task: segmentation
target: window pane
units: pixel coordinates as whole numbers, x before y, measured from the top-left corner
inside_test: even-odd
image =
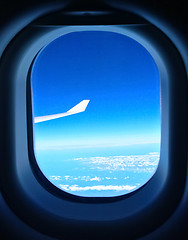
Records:
[[[59,188],[69,193],[81,196],[103,197],[123,195],[136,190],[148,181],[154,174],[158,165],[160,153],[160,81],[158,68],[154,60],[148,51],[136,41],[122,34],[108,31],[77,31],[61,36],[42,49],[35,59],[31,74],[31,80],[34,122],[33,126],[34,136],[34,150],[38,166],[49,181]]]

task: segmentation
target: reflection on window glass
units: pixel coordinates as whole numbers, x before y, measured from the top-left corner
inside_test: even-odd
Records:
[[[58,38],[42,49],[34,61],[31,77],[34,123],[33,129],[34,133],[34,151],[39,168],[49,181],[62,190],[75,195],[91,197],[105,197],[122,195],[136,190],[148,181],[154,174],[158,165],[160,153],[160,81],[158,69],[154,60],[148,51],[136,41],[122,34],[108,31],[79,31],[66,34]]]

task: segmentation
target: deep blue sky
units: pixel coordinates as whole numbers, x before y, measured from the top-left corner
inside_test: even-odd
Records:
[[[34,117],[64,112],[68,110],[84,99],[89,99],[90,102],[85,112],[58,119],[35,124],[35,139],[39,148],[60,147],[64,146],[73,147],[79,145],[84,147],[91,146],[106,146],[125,145],[127,144],[160,142],[160,82],[158,70],[156,64],[151,56],[146,49],[134,40],[124,35],[112,32],[96,31],[82,31],[67,34],[55,40],[41,50],[36,59],[32,68],[31,79],[33,94]]]

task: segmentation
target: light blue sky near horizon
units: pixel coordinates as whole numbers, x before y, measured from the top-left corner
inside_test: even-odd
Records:
[[[55,40],[41,50],[34,62],[31,74],[31,80],[33,97],[34,117],[48,115],[58,113],[65,112],[83,100],[88,98],[90,101],[85,112],[57,119],[35,124],[34,129],[34,139],[36,148],[43,149],[58,148],[63,146],[69,148],[77,146],[87,147],[108,146],[118,146],[135,144],[154,143],[160,143],[160,78],[156,63],[147,50],[136,41],[124,35],[112,32],[94,31],[84,31],[66,34]]]

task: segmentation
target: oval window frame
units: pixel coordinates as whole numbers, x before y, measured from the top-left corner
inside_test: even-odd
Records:
[[[26,113],[26,100],[25,96],[26,85],[21,81],[26,81],[33,54],[30,47],[31,42],[37,43],[37,39],[46,31],[37,30],[35,37],[29,29],[25,29],[9,46],[3,59],[5,61],[1,67],[1,75],[7,77],[6,86],[10,86],[9,90],[13,93],[8,99],[9,104],[14,103],[7,114],[6,119],[12,116],[14,121],[5,123],[6,129],[11,129],[14,133],[13,139],[9,139],[9,145],[13,151],[14,155],[8,153],[8,165],[3,166],[2,177],[6,178],[7,171],[6,167],[12,171],[9,175],[11,181],[5,185],[9,188],[9,192],[3,188],[5,198],[14,211],[31,226],[41,231],[54,236],[50,231],[51,227],[61,235],[63,236],[61,230],[62,223],[66,226],[66,220],[77,221],[97,221],[102,222],[111,220],[121,224],[123,220],[124,227],[131,227],[138,230],[137,235],[141,235],[143,230],[139,230],[139,221],[146,223],[150,218],[151,214],[155,215],[158,210],[164,209],[164,215],[157,218],[153,227],[148,226],[144,232],[150,231],[155,227],[162,223],[176,207],[178,202],[181,197],[184,186],[184,177],[186,174],[186,163],[182,161],[180,165],[177,165],[177,156],[185,157],[185,145],[179,146],[177,150],[173,150],[173,146],[178,141],[173,139],[173,136],[180,135],[185,143],[184,134],[185,123],[187,118],[185,113],[187,108],[185,100],[186,98],[185,91],[186,76],[183,62],[177,50],[169,40],[160,32],[157,38],[155,34],[159,30],[155,29],[152,36],[148,36],[148,32],[140,31],[140,35],[158,49],[163,60],[162,70],[165,66],[171,81],[166,78],[167,83],[163,85],[163,90],[171,93],[164,96],[169,103],[162,106],[166,117],[162,123],[163,127],[167,127],[167,133],[163,134],[162,138],[163,142],[161,150],[164,155],[163,163],[160,168],[160,172],[153,177],[151,181],[146,185],[128,198],[118,200],[118,201],[106,204],[96,202],[95,199],[88,204],[84,202],[73,201],[73,206],[70,199],[58,199],[51,195],[48,186],[46,188],[41,187],[43,183],[39,184],[40,180],[36,180],[36,173],[32,174],[30,165],[28,159],[32,158],[27,140],[27,124],[29,126],[29,117]],[[176,184],[180,183],[181,188],[176,191],[176,197],[173,193],[173,187],[169,180],[173,176],[179,176]],[[10,62],[10,68],[12,71],[8,77],[6,73],[6,64]],[[172,99],[172,93],[176,93],[176,96],[183,96],[183,100]],[[84,205],[86,209],[93,211],[92,215],[87,214],[82,212]],[[176,123],[169,124],[169,119],[174,116]],[[175,116],[178,111],[183,120],[178,120]],[[169,209],[165,209],[170,200],[174,199]],[[182,80],[178,85],[175,79],[176,75]],[[15,49],[16,44],[18,46],[24,42],[21,49]],[[49,214],[54,216],[49,220],[45,219]],[[28,213],[35,222],[28,220]],[[137,207],[136,202],[141,200],[141,205]],[[172,52],[175,59],[168,58]],[[157,208],[153,209],[149,206],[156,204]],[[106,215],[103,215],[107,208],[110,212]],[[158,40],[168,47],[166,50]],[[26,215],[24,211],[19,212],[20,207],[25,209]],[[15,88],[15,83],[19,85],[21,89]],[[32,207],[28,208],[28,202],[30,202]],[[32,188],[28,190],[28,182]],[[15,205],[15,198],[19,204]],[[43,220],[45,224],[39,225]],[[176,72],[172,69],[176,66]],[[41,216],[40,217],[38,209],[40,209]],[[118,212],[123,208],[125,211]],[[45,228],[48,224],[49,229]],[[70,211],[71,207],[75,208]],[[20,58],[20,62],[16,61]],[[56,219],[55,223],[52,219]],[[180,130],[179,134],[176,133]]]

